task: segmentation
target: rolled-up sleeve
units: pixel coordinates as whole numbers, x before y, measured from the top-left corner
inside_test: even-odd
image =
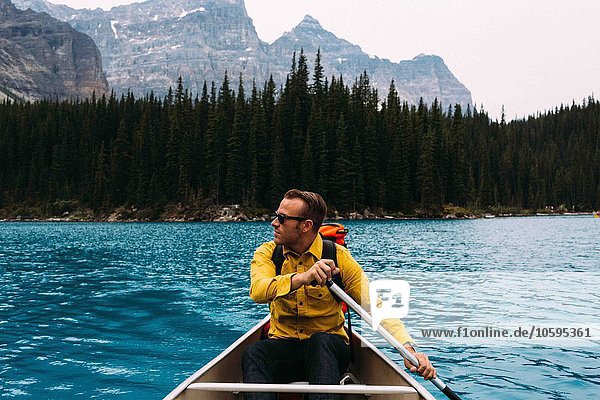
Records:
[[[271,260],[276,244],[272,241],[263,244],[255,251],[254,256],[251,262],[251,276],[250,295],[251,299],[258,303],[266,303],[272,301],[277,298],[289,294],[291,290],[291,278],[295,273],[280,275],[276,275],[275,263]]]

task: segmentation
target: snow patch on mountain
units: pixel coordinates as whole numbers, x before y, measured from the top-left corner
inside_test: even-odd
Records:
[[[184,11],[180,14],[179,19],[181,19],[185,17],[190,14],[192,14],[198,12],[202,12],[200,13],[206,12],[206,9],[203,7],[201,7],[196,9],[188,11]]]
[[[116,39],[120,38],[118,36],[117,30],[115,25],[119,22],[118,21],[112,20],[110,22],[112,32],[113,32],[115,40]],[[101,24],[98,26],[101,27]]]

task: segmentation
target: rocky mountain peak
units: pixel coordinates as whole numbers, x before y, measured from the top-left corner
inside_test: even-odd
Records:
[[[10,13],[14,13],[15,10],[16,12],[16,7],[12,4],[10,0],[0,0],[0,15],[4,15],[5,16],[9,14]]]
[[[305,15],[303,19],[294,29],[306,29],[319,30],[323,30],[323,28],[319,22],[318,20],[307,14],[308,15]]]
[[[306,15],[303,20],[290,31],[286,33],[272,44],[270,51],[280,55],[289,54],[294,51],[299,51],[302,47],[307,54],[313,54],[320,48],[322,54],[334,58],[344,58],[349,55],[354,54],[364,54],[360,47],[338,37],[331,32],[326,30],[317,20],[309,15]]]
[[[435,64],[444,64],[444,62],[442,58],[436,55],[431,54],[431,55],[420,53],[419,55],[415,56],[412,60],[412,61],[419,62],[427,62]]]
[[[108,84],[102,69],[100,52],[90,37],[72,28],[69,24],[57,20],[45,13],[38,13],[28,9],[24,11],[19,10],[5,0],[0,0],[0,74],[0,86],[1,92],[14,98],[28,100],[81,98],[90,97],[94,91],[98,96],[108,91]]]
[[[381,98],[385,97],[392,79],[401,98],[415,104],[422,98],[429,103],[436,97],[444,104],[471,104],[471,94],[447,68],[442,59],[436,56],[419,55],[413,59],[396,63],[368,55],[358,46],[338,37],[326,29],[312,16],[306,15],[299,24],[269,45],[260,39],[242,0],[152,0],[115,7],[109,11],[97,10],[76,10],[39,0],[13,0],[19,8],[24,9],[30,4],[37,3],[38,11],[44,11],[92,37],[103,55],[104,70],[113,89],[118,93],[132,91],[137,95],[153,92],[160,97],[182,77],[184,85],[194,93],[201,91],[204,81],[220,84],[226,70],[231,78],[241,73],[248,87],[254,78],[258,83],[265,82],[272,75],[277,85],[285,83],[293,53],[303,49],[311,68],[318,49],[321,49],[321,61],[326,76],[343,75],[346,82],[351,82],[366,70],[372,84],[377,88]]]

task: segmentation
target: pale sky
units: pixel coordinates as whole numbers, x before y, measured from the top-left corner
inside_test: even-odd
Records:
[[[473,100],[478,106],[483,106],[493,118],[499,118],[503,104],[507,118],[522,117],[575,101],[579,104],[590,95],[600,96],[600,1],[514,0],[487,1],[465,0],[448,1],[419,0],[245,0],[246,7],[261,39],[270,43],[299,23],[306,14],[316,17],[323,27],[338,36],[360,46],[366,53],[397,62],[412,58],[421,53],[440,55],[454,74],[471,92]],[[109,8],[116,5],[132,3],[132,0],[51,0],[77,8]]]

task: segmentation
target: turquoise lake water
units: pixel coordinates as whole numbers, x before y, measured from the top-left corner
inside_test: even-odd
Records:
[[[254,304],[248,297],[249,264],[254,248],[272,237],[269,223],[114,223],[0,223],[0,397],[63,399],[159,399],[219,353],[266,314],[267,306]],[[448,221],[349,221],[349,248],[371,278],[403,278],[411,284],[410,312],[405,322],[411,334],[438,367],[439,376],[466,399],[600,399],[600,220],[590,217],[541,217]],[[590,337],[553,339],[424,338],[421,329],[459,329],[552,327],[590,329]],[[432,384],[424,384],[438,399],[444,398]]]

